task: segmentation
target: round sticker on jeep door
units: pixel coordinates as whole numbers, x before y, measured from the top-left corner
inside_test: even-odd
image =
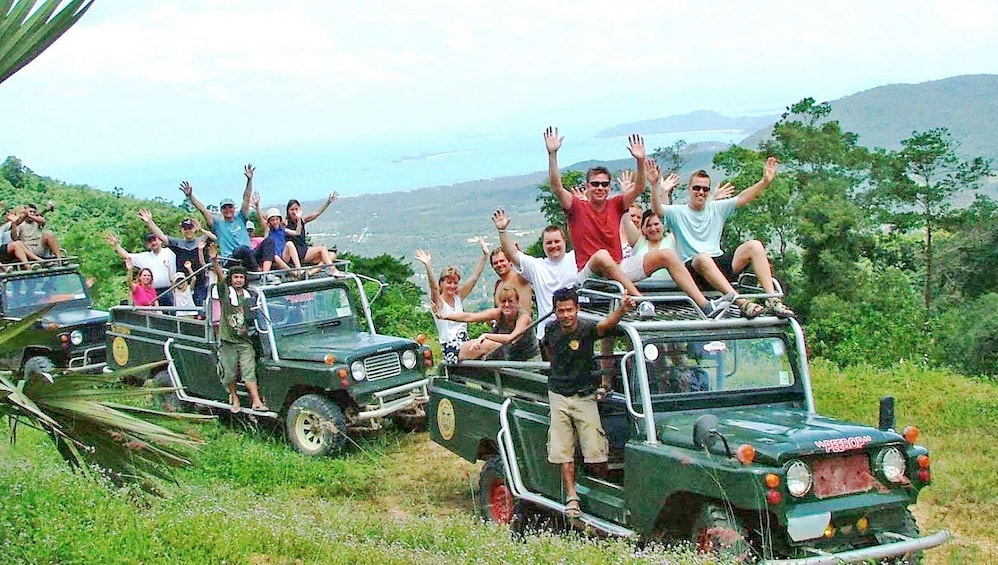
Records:
[[[450,440],[454,436],[455,426],[455,415],[453,406],[449,399],[444,398],[439,402],[436,415],[438,428],[443,439]]]
[[[129,358],[129,354],[127,342],[122,337],[118,336],[112,340],[112,354],[115,361],[119,366],[123,366],[127,365]]]

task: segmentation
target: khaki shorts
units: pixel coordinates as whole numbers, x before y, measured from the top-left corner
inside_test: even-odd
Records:
[[[600,463],[608,461],[608,444],[605,431],[602,427],[594,395],[566,397],[548,390],[550,409],[550,423],[548,441],[548,462],[557,464],[574,462],[576,431],[577,431],[585,463]]]
[[[227,387],[234,384],[240,376],[244,383],[255,383],[257,379],[255,373],[255,351],[252,344],[246,343],[240,343],[222,342],[218,350],[218,357],[223,369],[223,374],[221,380],[222,384]]]

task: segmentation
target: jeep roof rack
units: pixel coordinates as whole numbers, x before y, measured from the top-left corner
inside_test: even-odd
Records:
[[[655,317],[639,317],[636,311],[629,312],[623,319],[629,322],[705,321],[709,319],[690,297],[671,280],[646,280],[636,283],[638,290],[642,292],[641,301],[651,302],[655,309]],[[584,312],[604,317],[617,308],[625,293],[623,286],[615,280],[589,278],[583,282],[578,292],[580,309]],[[761,299],[784,296],[782,285],[774,277],[773,281],[776,292],[768,293],[764,291],[754,273],[742,273],[732,285],[736,291],[736,298]],[[713,320],[743,318],[740,309],[733,305]],[[706,291],[708,298],[718,297],[721,293],[714,291]]]
[[[0,277],[5,278],[33,277],[42,274],[49,274],[77,270],[79,265],[77,256],[64,256],[61,258],[48,258],[37,261],[7,263],[3,263],[0,269]]]
[[[304,267],[285,269],[273,269],[269,271],[247,271],[247,279],[259,285],[270,285],[316,278],[323,278],[329,276],[327,270],[329,266],[323,265],[309,265]],[[342,273],[349,273],[350,260],[335,260],[333,266]]]

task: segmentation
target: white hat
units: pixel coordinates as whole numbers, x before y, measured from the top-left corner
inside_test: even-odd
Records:
[[[245,228],[249,230],[250,229],[255,229],[255,225],[254,224],[252,221],[247,221],[245,225]]]
[[[266,219],[268,220],[272,217],[276,216],[278,217],[282,217],[282,215],[278,208],[271,208],[267,210],[266,215]]]
[[[184,273],[180,272],[178,272],[174,274],[173,279],[174,281],[184,279],[185,277]]]

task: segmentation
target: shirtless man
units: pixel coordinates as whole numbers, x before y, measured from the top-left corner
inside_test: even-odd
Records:
[[[514,270],[505,252],[501,247],[492,250],[490,256],[490,262],[499,279],[496,283],[494,291],[494,303],[496,307],[500,306],[498,291],[502,286],[508,286],[515,289],[519,297],[519,306],[529,313],[532,308],[532,287],[530,282],[522,275]]]

